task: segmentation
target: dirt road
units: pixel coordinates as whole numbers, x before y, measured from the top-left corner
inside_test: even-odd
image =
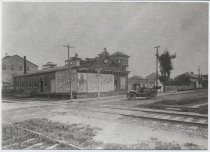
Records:
[[[199,96],[206,96],[208,95],[206,90],[201,90],[197,91],[183,92],[178,94],[163,96],[156,100],[150,100],[140,99],[132,101],[128,101],[127,99],[113,99],[89,102],[64,102],[66,101],[56,102],[44,101],[46,102],[36,101],[25,102],[17,101],[2,102],[2,121],[9,122],[16,122],[34,118],[46,118],[49,120],[66,124],[79,124],[88,125],[91,127],[99,129],[94,137],[94,141],[102,143],[102,145],[111,145],[112,148],[118,146],[124,146],[133,148],[133,146],[139,145],[145,149],[163,149],[169,145],[169,149],[175,149],[178,147],[182,149],[208,149],[208,140],[207,136],[209,128],[200,126],[177,123],[150,120],[138,118],[130,118],[119,115],[116,115],[108,113],[87,111],[87,106],[91,106],[91,109],[96,109],[99,107],[114,107],[133,108],[137,105],[142,105],[156,102],[162,99],[180,99],[193,98]],[[130,113],[131,111],[128,110],[124,112]]]

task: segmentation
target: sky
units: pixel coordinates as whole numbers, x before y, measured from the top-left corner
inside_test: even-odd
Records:
[[[129,61],[129,76],[135,75],[139,75],[144,77],[154,72],[156,66],[155,55],[156,51],[155,46],[160,46],[159,53],[163,53],[166,48],[172,53],[176,53],[176,57],[173,62],[174,66],[172,73],[172,77],[176,76],[185,72],[191,72],[198,73],[198,66],[200,66],[201,71],[204,75],[208,73],[208,3],[184,3],[182,2],[172,3],[132,2],[109,2],[103,3],[84,2],[80,3],[72,2],[67,3],[61,2],[54,3],[46,2],[35,3],[29,2],[16,3],[14,2],[4,2],[2,6],[2,54],[3,58],[7,52],[8,55],[15,55],[26,56],[28,60],[36,64],[40,67],[50,61],[55,63],[59,66],[63,66],[64,62],[67,58],[67,48],[62,46],[68,44],[74,47],[70,51],[72,57],[77,52],[80,58],[94,57],[102,51],[105,46],[110,54],[118,51],[122,52],[130,56]]]

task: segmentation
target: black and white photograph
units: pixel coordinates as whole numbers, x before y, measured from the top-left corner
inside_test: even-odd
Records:
[[[208,58],[209,2],[150,2],[124,1],[84,2],[61,2],[57,1],[51,2],[44,1],[32,2],[2,1],[1,6],[2,11],[1,42],[2,47],[1,56],[1,79],[2,83],[1,92],[1,126],[2,136],[1,140],[2,150],[83,150],[194,150],[208,150]]]

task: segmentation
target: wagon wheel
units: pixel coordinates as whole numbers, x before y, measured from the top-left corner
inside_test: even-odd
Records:
[[[154,96],[155,100],[157,98],[157,94],[155,92]]]
[[[146,99],[151,99],[152,97],[151,93],[150,95],[149,93],[146,97]]]
[[[136,95],[133,93],[129,93],[128,95],[128,99],[131,100],[136,98]]]
[[[136,99],[136,94],[132,93],[132,99]]]
[[[127,93],[127,96],[128,100],[131,100],[131,94],[129,93]]]

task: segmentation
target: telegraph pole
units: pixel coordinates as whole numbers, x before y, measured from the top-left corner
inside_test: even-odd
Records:
[[[156,87],[158,87],[158,59],[159,57],[158,50],[160,46],[157,46],[153,48],[156,48]]]
[[[103,68],[97,68],[97,70],[96,68],[97,72],[98,86],[98,101],[100,98],[100,75],[101,77],[100,73],[102,69]]]
[[[72,100],[72,94],[71,81],[72,77],[71,79],[71,71],[70,58],[70,48],[75,48],[68,45],[70,44],[66,45],[63,45],[63,47],[67,47],[68,49],[68,59],[69,73],[69,81],[70,95],[70,100]]]
[[[200,67],[199,65],[198,68],[198,77],[199,75],[198,83],[199,85],[198,85],[200,89]]]

